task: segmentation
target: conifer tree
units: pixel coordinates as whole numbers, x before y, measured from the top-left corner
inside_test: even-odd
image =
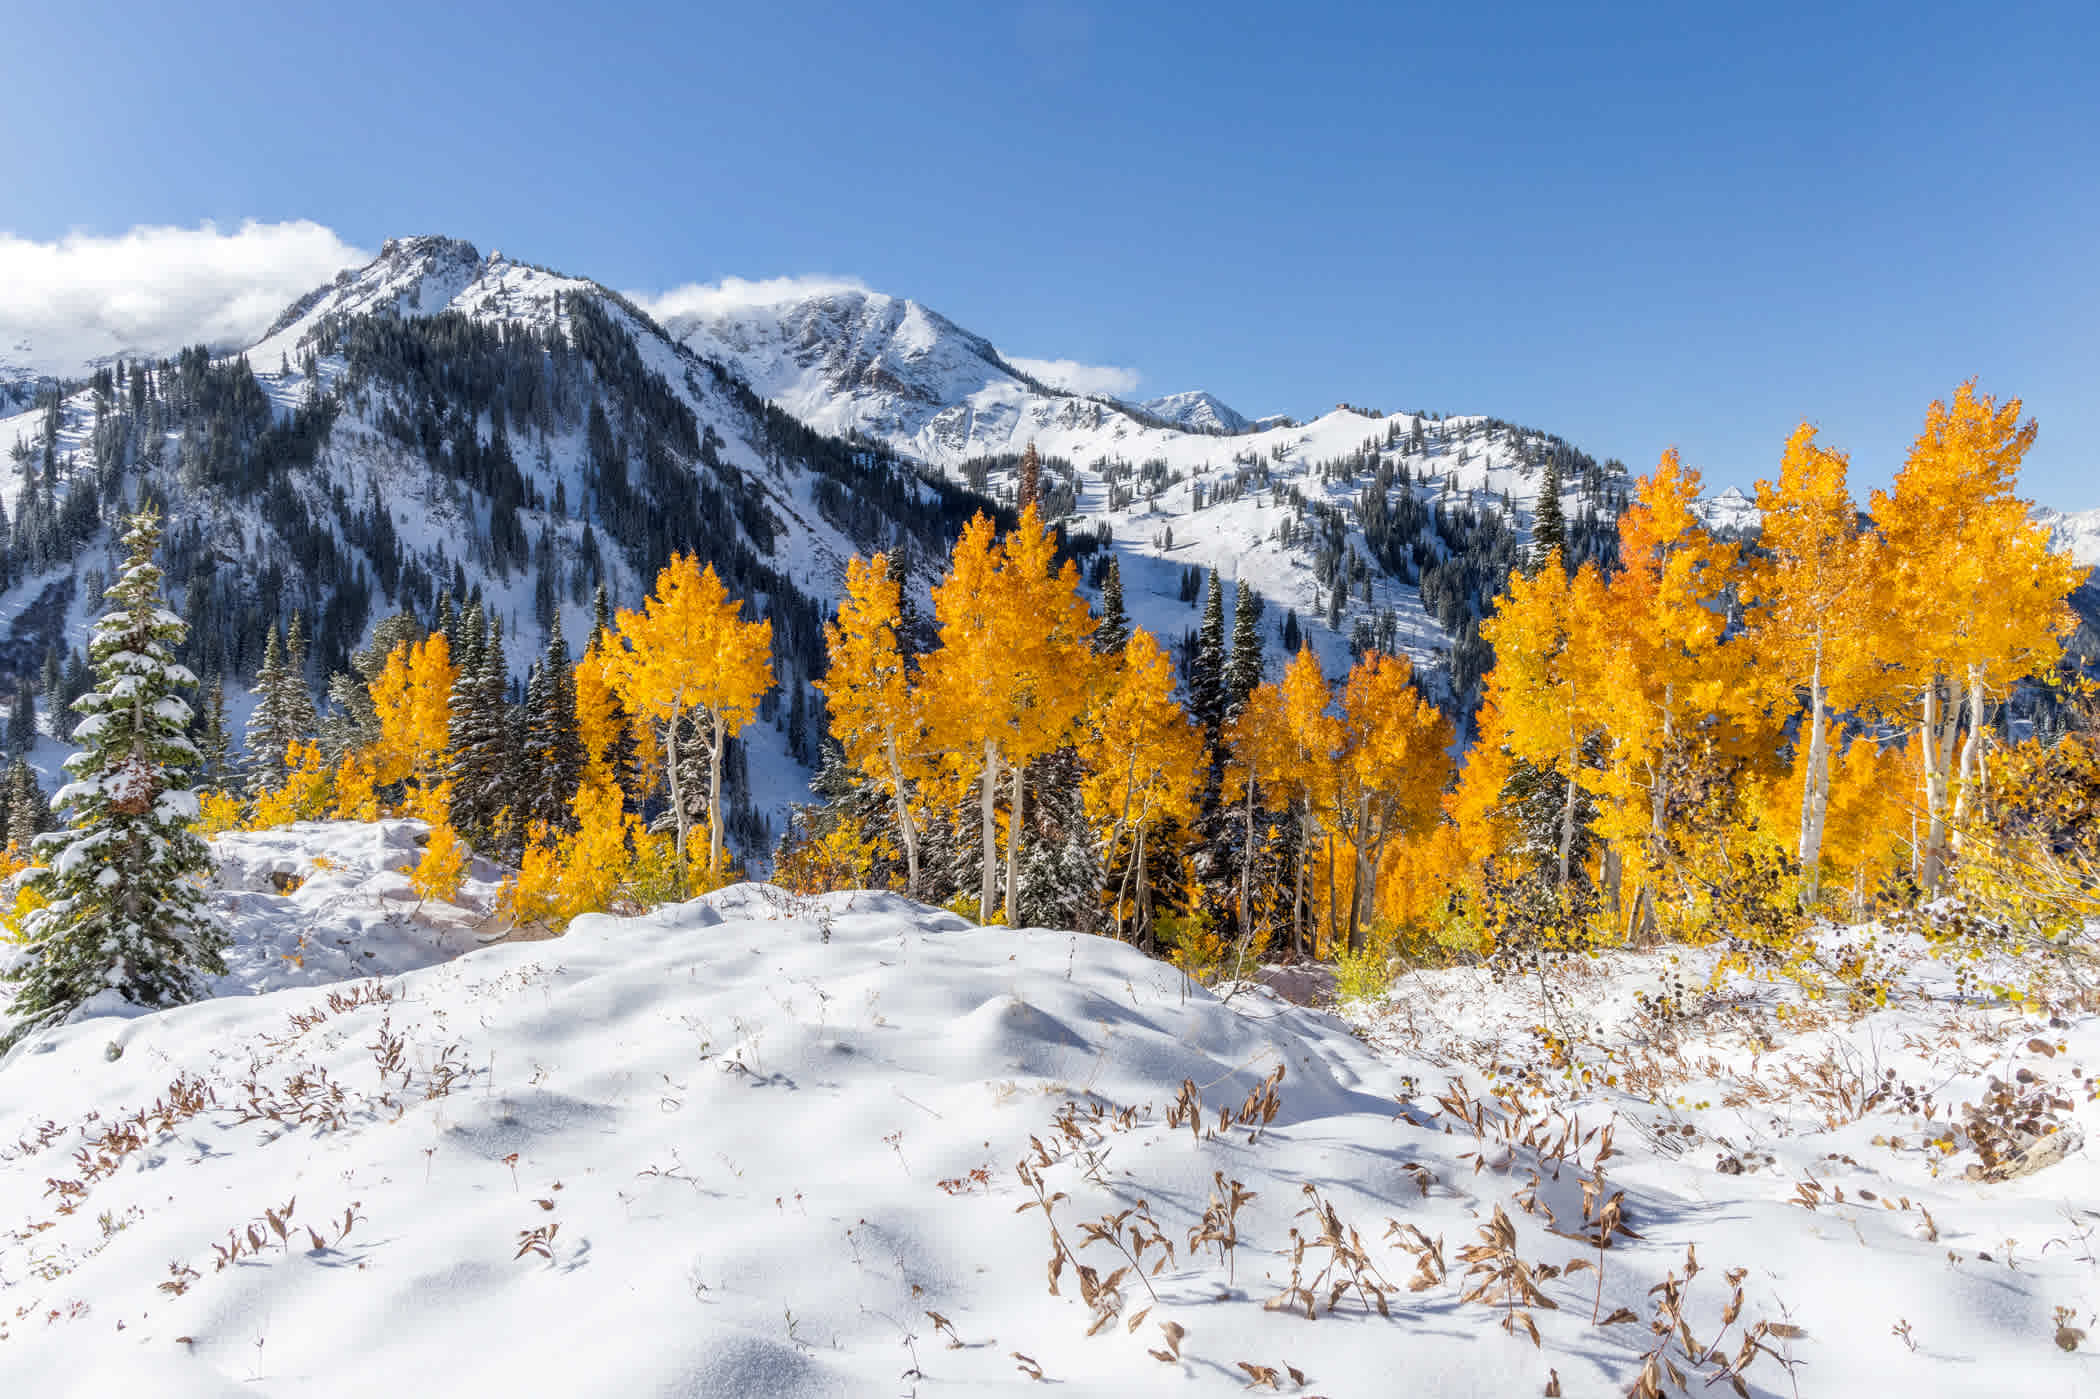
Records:
[[[1254,689],[1263,682],[1264,674],[1263,646],[1259,628],[1263,605],[1259,596],[1244,578],[1236,584],[1231,654],[1225,670],[1223,718],[1228,721],[1240,713]]]
[[[179,693],[197,678],[173,659],[186,634],[183,622],[164,605],[155,553],[160,537],[160,517],[144,510],[130,519],[123,575],[105,592],[111,607],[96,625],[89,650],[97,682],[74,706],[84,716],[75,733],[86,746],[66,761],[72,778],[55,799],[68,814],[70,829],[44,836],[36,844],[48,871],[37,879],[47,903],[24,918],[21,957],[6,976],[15,985],[9,1040],[63,1018],[91,997],[109,990],[138,1005],[167,1006],[195,996],[198,974],[223,974],[225,936],[206,910],[201,878],[210,870],[209,850],[189,827],[199,811],[198,795],[186,785],[199,757],[187,733],[194,714]]]
[[[1018,470],[1016,501],[1016,510],[1025,510],[1030,507],[1040,505],[1040,457],[1035,443],[1032,439],[1026,446]]]
[[[35,837],[51,827],[51,814],[49,805],[33,771],[25,760],[17,759],[9,768],[5,817],[5,844],[20,858],[27,859],[31,854]]]
[[[292,615],[286,637],[283,702],[286,728],[300,738],[312,738],[318,730],[318,716],[307,674],[308,650],[301,614],[295,611]]]
[[[18,678],[6,730],[6,743],[9,751],[18,756],[26,754],[35,742],[37,731],[34,691],[26,680]]]
[[[528,698],[528,776],[532,793],[531,818],[545,823],[552,830],[569,826],[571,802],[584,768],[584,755],[578,731],[576,681],[558,612],[551,624],[546,651],[535,673],[533,689]]]
[[[508,677],[500,639],[500,620],[490,629],[478,601],[470,602],[455,622],[461,645],[449,708],[448,739],[452,821],[474,846],[493,849],[497,816],[504,804],[511,776],[510,745],[504,698]]]
[[[1530,570],[1535,572],[1551,558],[1559,557],[1564,565],[1567,540],[1566,526],[1561,496],[1563,485],[1562,472],[1558,455],[1547,456],[1534,514],[1531,539]]]
[[[299,707],[292,694],[292,679],[282,632],[277,626],[269,628],[263,664],[258,672],[255,686],[256,702],[247,720],[245,744],[250,791],[255,794],[281,786],[288,770],[286,754],[291,743],[309,736],[294,724]]]
[[[214,791],[225,791],[234,778],[231,755],[231,736],[227,723],[227,716],[222,678],[215,676],[206,697],[203,728],[200,739],[201,775],[204,787]]]
[[[1187,678],[1190,714],[1205,731],[1214,737],[1223,718],[1226,647],[1222,584],[1218,571],[1214,567],[1209,573],[1207,594],[1201,623]]]
[[[1131,623],[1125,608],[1119,558],[1112,555],[1109,559],[1101,591],[1102,601],[1102,614],[1093,639],[1094,651],[1103,654],[1121,650],[1131,635]]]

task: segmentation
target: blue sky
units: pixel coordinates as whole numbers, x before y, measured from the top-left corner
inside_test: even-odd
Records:
[[[2090,4],[1124,6],[1038,0],[1017,4],[637,6],[21,6],[10,21],[0,103],[0,230],[30,241],[160,226],[312,219],[361,249],[395,233],[438,231],[639,292],[732,276],[843,275],[926,302],[1013,352],[1141,369],[1145,394],[1205,386],[1245,412],[1315,413],[1335,402],[1499,414],[1645,468],[1672,442],[1718,486],[1770,473],[1789,426],[1807,417],[1875,484],[1899,463],[1930,401],[1973,374],[1988,392],[2021,394],[2042,425],[2025,493],[2072,509],[2100,505],[2100,80],[2100,7]]]

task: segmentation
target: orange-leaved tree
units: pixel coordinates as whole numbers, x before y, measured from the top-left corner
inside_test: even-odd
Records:
[[[389,655],[380,675],[368,689],[380,731],[370,755],[373,784],[383,787],[410,780],[416,785],[413,802],[427,805],[447,770],[452,691],[458,677],[444,632],[434,632],[419,642],[400,642]]]
[[[848,762],[890,794],[906,861],[907,894],[917,898],[920,880],[918,827],[912,808],[911,782],[922,760],[925,720],[899,637],[902,614],[901,588],[884,553],[868,561],[854,556],[847,565],[846,590],[835,620],[826,628],[828,674],[815,684],[827,697],[832,733],[839,742]]]
[[[1493,615],[1482,623],[1480,634],[1494,646],[1497,661],[1487,680],[1479,743],[1502,749],[1510,760],[1555,776],[1563,791],[1555,857],[1556,885],[1564,894],[1570,889],[1581,793],[1585,786],[1584,746],[1606,725],[1603,630],[1606,605],[1606,587],[1593,563],[1585,561],[1571,577],[1554,556],[1532,575],[1511,574],[1508,591],[1497,600]]]
[[[1748,717],[1757,711],[1744,667],[1750,652],[1725,645],[1728,597],[1736,579],[1740,550],[1711,536],[1696,510],[1702,478],[1669,448],[1653,472],[1636,483],[1636,499],[1619,521],[1620,568],[1605,588],[1604,606],[1592,612],[1580,598],[1570,599],[1591,627],[1582,645],[1593,654],[1597,672],[1589,697],[1592,719],[1610,740],[1609,756],[1596,781],[1601,803],[1597,828],[1609,844],[1606,893],[1615,899],[1626,847],[1645,849],[1650,876],[1642,881],[1635,922],[1652,921],[1654,878],[1671,848],[1672,780],[1689,746],[1744,749]]]
[[[1439,798],[1451,775],[1454,734],[1449,721],[1414,687],[1412,667],[1407,659],[1371,652],[1353,668],[1342,694],[1341,751],[1335,795],[1335,822],[1349,840],[1356,862],[1348,915],[1348,945],[1352,951],[1363,951],[1363,921],[1366,910],[1375,910],[1376,883],[1388,842],[1425,831],[1439,818]]]
[[[1117,915],[1120,920],[1126,898],[1134,898],[1134,934],[1148,951],[1154,946],[1147,863],[1147,835],[1167,821],[1189,822],[1196,814],[1205,772],[1203,739],[1173,695],[1176,682],[1171,658],[1142,628],[1133,632],[1123,649],[1104,658],[1108,671],[1088,715],[1078,751],[1089,772],[1083,783],[1083,799],[1090,820],[1104,838],[1104,868],[1114,870],[1119,849],[1127,840],[1130,851],[1117,897]]]
[[[1920,703],[1922,783],[1927,822],[1920,879],[1929,892],[1939,886],[1949,852],[1949,821],[1963,816],[1982,773],[1988,697],[2054,665],[2072,621],[2066,600],[2081,572],[2068,557],[2050,551],[2047,529],[2029,520],[2029,505],[2014,494],[2018,467],[2037,434],[2034,421],[2020,422],[2021,401],[1980,395],[1972,381],[1959,387],[1951,404],[1935,400],[1891,492],[1874,492],[1871,513],[1886,542],[1888,601],[1901,635],[1895,646]],[[1969,737],[1960,754],[1961,790],[1950,809],[1949,795],[1964,698],[1969,712]]]
[[[989,923],[996,900],[996,794],[1002,772],[1013,773],[1006,857],[1005,915],[1010,924],[1018,920],[1018,866],[1024,817],[1024,779],[1027,763],[1063,745],[1085,706],[1093,659],[1088,641],[1096,624],[1078,588],[1077,569],[1068,561],[1054,572],[1055,540],[1031,504],[1003,541],[995,540],[993,523],[980,513],[957,540],[947,577],[932,591],[942,644],[922,662],[925,710],[932,742],[958,776],[979,782],[981,837],[980,918]]]
[[[708,755],[708,873],[719,873],[722,853],[721,773],[726,742],[756,715],[759,701],[774,684],[771,663],[772,620],[741,621],[741,600],[730,597],[710,564],[702,569],[695,554],[673,555],[641,611],[620,610],[614,642],[606,657],[607,672],[630,714],[653,721],[662,736],[668,794],[674,815],[677,855],[683,880],[688,862],[689,799],[681,772],[680,730],[688,720],[697,724]]]
[[[1755,494],[1763,519],[1760,557],[1747,571],[1749,641],[1765,679],[1777,683],[1784,707],[1794,709],[1797,694],[1806,700],[1797,766],[1802,776],[1796,851],[1802,871],[1804,905],[1815,902],[1820,893],[1824,836],[1831,793],[1830,714],[1870,703],[1883,668],[1878,652],[1889,640],[1876,622],[1873,604],[1877,538],[1859,530],[1857,507],[1847,487],[1847,457],[1816,442],[1814,429],[1804,422],[1789,437],[1777,482],[1758,480]]]

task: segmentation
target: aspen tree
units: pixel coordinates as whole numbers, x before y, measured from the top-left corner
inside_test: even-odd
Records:
[[[1053,572],[1055,542],[1032,505],[1003,542],[995,540],[992,522],[980,514],[972,520],[956,543],[948,576],[933,591],[942,644],[922,664],[929,728],[954,770],[979,783],[982,866],[979,896],[981,919],[989,922],[996,899],[996,793],[1001,773],[1013,774],[1006,857],[1005,914],[1010,923],[1018,918],[1018,866],[1025,815],[1025,773],[1028,762],[1064,744],[1085,704],[1093,665],[1089,641],[1096,624],[1078,590],[1078,573],[1070,562]]]
[[[1755,490],[1764,521],[1761,541],[1764,557],[1749,575],[1751,639],[1761,667],[1783,682],[1789,702],[1798,691],[1807,697],[1800,762],[1803,777],[1796,850],[1802,870],[1804,904],[1814,904],[1820,893],[1822,849],[1831,789],[1829,717],[1834,695],[1840,710],[1860,703],[1878,670],[1871,650],[1881,635],[1872,615],[1876,538],[1859,531],[1857,508],[1846,486],[1847,457],[1817,444],[1813,428],[1803,422],[1788,439],[1777,483],[1760,480]]]
[[[1436,820],[1438,798],[1451,774],[1449,749],[1455,738],[1450,724],[1415,688],[1408,660],[1373,652],[1366,655],[1350,673],[1342,696],[1341,747],[1336,795],[1337,826],[1348,835],[1356,861],[1348,914],[1348,944],[1352,952],[1363,951],[1362,921],[1366,908],[1375,908],[1377,876],[1390,838],[1421,832]]]
[[[2047,530],[2029,520],[2029,505],[2014,494],[2018,466],[2037,435],[2034,420],[2020,421],[2021,401],[1978,394],[1973,381],[1960,385],[1951,404],[1935,400],[1891,492],[1874,492],[1871,512],[1887,544],[1889,601],[1901,636],[1896,642],[1921,710],[1921,772],[1926,824],[1920,881],[1928,892],[1939,889],[1950,850],[1949,822],[1966,816],[1983,773],[1986,703],[2019,679],[2045,671],[2057,661],[2073,620],[2065,601],[2082,572],[2067,557],[2050,552]],[[1960,754],[1960,792],[1950,808],[1949,793],[1964,701],[1969,715],[1969,739]]]
[[[913,813],[910,786],[924,745],[925,721],[898,637],[902,616],[901,588],[884,554],[849,560],[844,594],[837,617],[826,629],[829,672],[815,684],[827,697],[832,732],[852,765],[885,788],[892,802],[905,855],[908,896],[918,897],[920,881],[918,825]]]
[[[1132,634],[1102,683],[1099,697],[1089,711],[1079,753],[1090,772],[1081,789],[1090,820],[1105,836],[1105,863],[1112,868],[1119,845],[1127,840],[1131,852],[1117,900],[1119,916],[1134,877],[1134,930],[1142,947],[1152,951],[1153,938],[1146,842],[1151,831],[1168,821],[1188,822],[1196,815],[1204,773],[1204,742],[1174,697],[1175,679],[1169,655],[1141,628]]]
[[[620,610],[613,648],[607,662],[615,687],[631,713],[652,719],[661,731],[668,791],[674,815],[677,859],[684,879],[691,816],[680,772],[679,734],[688,718],[699,722],[708,751],[708,870],[718,874],[722,856],[721,777],[725,743],[756,715],[759,700],[772,688],[771,620],[740,621],[741,602],[730,597],[710,563],[703,571],[695,554],[674,554],[641,611]]]

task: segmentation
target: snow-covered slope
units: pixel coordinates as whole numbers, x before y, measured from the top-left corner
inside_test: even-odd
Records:
[[[240,995],[130,1019],[92,1017],[23,1044],[0,1067],[0,1368],[13,1392],[42,1395],[686,1394],[712,1396],[1072,1394],[1390,1393],[1456,1398],[1625,1395],[1653,1345],[1658,1285],[1678,1283],[1694,1365],[1660,1332],[1696,1392],[1759,1322],[1780,1326],[1742,1376],[1748,1395],[2085,1395],[2100,1381],[2100,1355],[2053,1344],[2060,1322],[2093,1331],[2095,1158],[2080,1152],[2028,1179],[1977,1185],[1932,1140],[1993,1073],[2077,1101],[2054,1117],[2073,1135],[2100,1125],[2071,1076],[2100,1053],[2100,1023],[1982,1009],[1951,993],[1846,1021],[1770,982],[1731,980],[1658,1033],[1637,999],[1707,970],[1627,956],[1551,968],[1552,1004],[1529,976],[1498,984],[1470,969],[1411,978],[1359,1027],[1247,990],[1226,1001],[1121,943],[1063,932],[985,928],[884,893],[799,898],[745,884],[638,918],[587,917],[559,940],[489,947],[398,974]],[[384,829],[310,827],[254,859],[326,879],[315,857],[386,845]],[[1467,1262],[1494,1257],[1528,1269],[1538,1344]],[[1581,1074],[1550,1069],[1533,1027],[1577,1015]],[[317,903],[309,945],[378,945]],[[1628,1232],[1584,1242],[1614,1191]]]

